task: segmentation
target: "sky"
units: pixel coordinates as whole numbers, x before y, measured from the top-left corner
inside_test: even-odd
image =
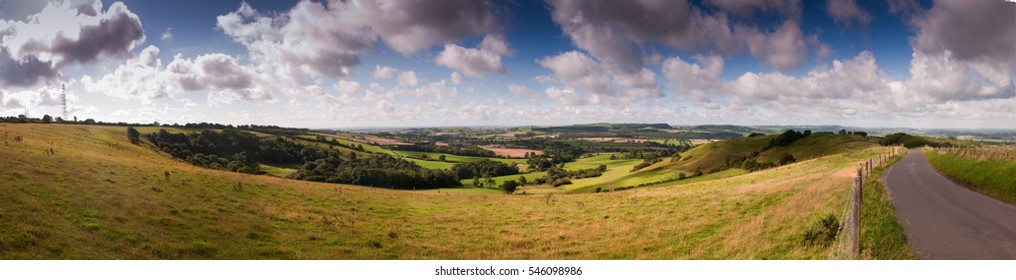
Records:
[[[194,1],[0,0],[0,117],[27,113],[32,117],[65,115],[61,94],[65,95],[68,118],[123,122],[260,124],[316,128],[554,125],[606,122],[761,125],[840,125],[870,127],[955,128],[1016,128],[1016,2],[997,0],[916,1],[794,0],[483,1],[479,0],[418,1],[407,0],[297,1]]]

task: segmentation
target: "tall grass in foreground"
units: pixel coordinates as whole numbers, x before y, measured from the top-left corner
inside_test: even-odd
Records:
[[[936,149],[927,151],[927,157],[932,166],[942,174],[968,185],[971,189],[999,200],[1012,204],[1016,204],[1016,155],[1011,148],[971,148],[969,149]]]

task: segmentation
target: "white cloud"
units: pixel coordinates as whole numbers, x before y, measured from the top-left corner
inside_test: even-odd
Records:
[[[170,27],[164,31],[160,37],[160,38],[162,41],[166,41],[171,40],[173,36],[172,33],[172,28]]]
[[[113,71],[96,80],[87,75],[82,78],[82,83],[88,91],[100,93],[119,98],[139,100],[146,104],[154,100],[171,98],[177,93],[195,91],[207,91],[209,95],[208,99],[210,103],[225,103],[242,100],[273,100],[270,86],[258,76],[254,70],[240,64],[234,57],[220,53],[204,54],[194,59],[185,58],[181,55],[175,56],[173,61],[164,67],[158,56],[160,49],[154,46],[148,46],[136,58],[130,59]]]
[[[748,46],[749,52],[752,56],[762,58],[772,65],[779,69],[784,70],[795,68],[803,62],[807,56],[807,46],[798,23],[794,21],[787,21],[782,24],[774,31],[770,33],[766,33],[753,29],[742,28],[737,30],[737,33],[744,37]]]
[[[262,15],[244,1],[237,11],[217,17],[217,25],[224,33],[248,48],[250,60],[255,63],[261,72],[272,74],[275,78],[294,84],[302,84],[306,77],[323,77],[340,78],[350,75],[354,66],[360,63],[359,54],[372,48],[375,37],[365,26],[342,16],[348,9],[350,4],[341,2],[329,2],[328,9],[321,3],[305,1],[299,3],[283,16],[275,18]]]
[[[566,84],[573,84],[578,86],[584,91],[596,96],[605,95],[614,95],[614,89],[611,83],[607,72],[600,68],[596,61],[582,53],[577,51],[569,51],[558,55],[544,58],[538,61],[538,64],[553,71],[556,77]]]
[[[71,63],[94,63],[101,57],[129,57],[133,48],[145,40],[144,30],[138,17],[121,2],[115,2],[105,12],[101,11],[101,1],[69,1],[61,3],[50,2],[39,13],[32,15],[24,21],[10,21],[0,20],[0,62],[0,86],[11,87],[28,87],[54,79],[64,79],[60,73],[60,68]]]
[[[687,1],[579,1],[551,0],[552,17],[579,48],[587,51],[613,73],[628,75],[639,72],[646,64],[639,50],[650,43],[654,43],[693,52],[709,51],[719,54],[734,54],[742,52],[747,46],[752,56],[762,58],[780,69],[789,69],[799,66],[808,53],[799,24],[802,5],[797,1],[772,0],[768,1],[712,1],[708,4],[721,8],[720,11],[733,10],[749,18],[755,10],[770,11],[786,18],[779,28],[772,32],[761,31],[759,27],[747,25],[743,22],[732,22],[727,17],[727,13],[700,8]]]
[[[546,89],[545,93],[550,99],[555,100],[564,105],[571,106],[576,106],[598,104],[600,101],[599,95],[586,95],[578,93],[574,88],[570,87],[564,88],[551,87]]]
[[[453,84],[457,85],[461,83],[462,79],[462,76],[457,72],[452,72],[450,75],[450,80]]]
[[[850,27],[852,22],[856,22],[862,26],[868,26],[873,19],[869,13],[857,5],[856,0],[826,0],[826,7],[828,14],[832,16],[837,23]]]
[[[706,57],[702,56],[695,56],[696,64],[689,63],[678,57],[672,57],[665,60],[661,69],[663,73],[675,88],[680,90],[687,91],[706,89],[716,86],[720,80],[720,76],[723,72],[724,64],[722,57],[715,55]]]
[[[145,103],[155,100],[170,98],[176,93],[184,91],[172,73],[165,71],[162,61],[158,57],[160,49],[154,46],[147,46],[137,57],[128,60],[112,72],[107,74],[96,80],[86,74],[81,80],[87,91],[101,93],[111,96],[126,99],[138,99]]]
[[[494,33],[499,33],[502,29],[495,15],[493,3],[483,0],[454,0],[452,1],[366,1],[358,2],[356,8],[358,12],[353,14],[357,19],[373,29],[389,47],[403,54],[411,54],[428,48],[434,45],[454,41],[481,34]],[[337,1],[333,1],[329,3],[334,5]]]
[[[360,88],[360,84],[355,81],[350,81],[342,80],[337,83],[333,84],[333,88],[341,93],[345,94],[349,94],[356,93]]]
[[[373,73],[373,78],[376,79],[388,79],[394,77],[398,70],[394,68],[386,66],[375,65],[375,69]]]
[[[419,80],[416,75],[414,71],[405,71],[398,75],[397,81],[400,86],[416,86],[419,84]]]
[[[503,66],[501,62],[501,56],[494,52],[486,49],[463,48],[455,44],[446,44],[443,51],[439,53],[435,60],[437,64],[461,71],[468,76],[480,76],[493,73],[506,74],[507,70]]]

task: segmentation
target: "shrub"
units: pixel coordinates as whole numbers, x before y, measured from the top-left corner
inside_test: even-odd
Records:
[[[803,243],[810,245],[825,245],[834,241],[838,232],[839,224],[838,220],[834,214],[828,213],[815,218],[809,228],[807,228],[803,234]]]

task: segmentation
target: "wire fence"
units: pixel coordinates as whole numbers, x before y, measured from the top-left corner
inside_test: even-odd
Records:
[[[904,148],[900,147],[893,147],[887,152],[876,155],[859,164],[856,175],[853,177],[852,184],[849,195],[845,201],[835,239],[828,256],[828,259],[840,260],[845,259],[859,259],[861,255],[861,224],[860,215],[863,199],[863,188],[865,180],[869,180],[873,169],[880,166],[885,166],[894,157],[902,154]]]

